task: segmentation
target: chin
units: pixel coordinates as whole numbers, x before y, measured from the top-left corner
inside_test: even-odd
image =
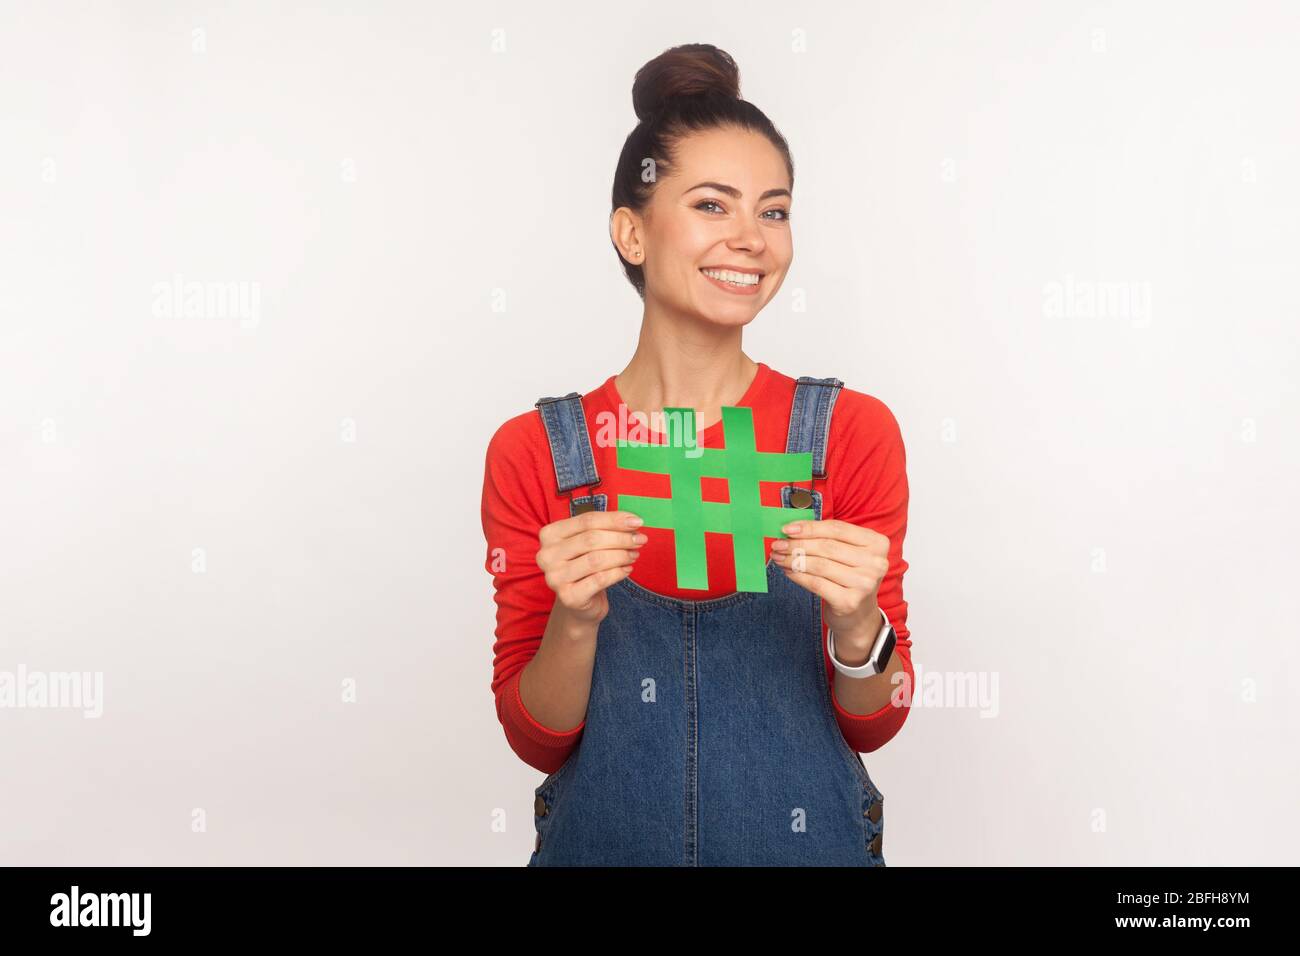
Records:
[[[706,323],[713,326],[729,328],[734,327],[744,327],[755,319],[757,312],[733,315],[705,312],[700,315]]]

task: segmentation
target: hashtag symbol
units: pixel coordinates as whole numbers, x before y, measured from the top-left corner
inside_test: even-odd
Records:
[[[781,527],[792,520],[814,518],[813,510],[763,506],[760,502],[760,481],[798,482],[811,480],[811,453],[758,453],[751,408],[723,406],[722,413],[725,448],[698,448],[694,410],[689,408],[664,408],[668,441],[660,446],[618,440],[616,458],[619,468],[670,475],[670,498],[618,495],[615,508],[639,515],[647,527],[672,529],[674,533],[678,589],[708,589],[705,532],[731,534],[738,591],[768,592],[764,538],[784,538]],[[702,501],[701,477],[727,478],[729,503]]]

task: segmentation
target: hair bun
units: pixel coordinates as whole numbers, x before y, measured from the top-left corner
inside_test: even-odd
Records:
[[[710,44],[687,44],[671,48],[644,64],[636,74],[633,86],[633,106],[639,120],[645,120],[666,104],[670,98],[709,94],[718,94],[739,100],[739,70],[731,55]]]

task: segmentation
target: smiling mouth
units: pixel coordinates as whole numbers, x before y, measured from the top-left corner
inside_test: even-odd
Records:
[[[750,273],[724,269],[717,269],[701,268],[700,272],[708,277],[738,289],[752,288],[757,286],[764,277],[766,273]]]

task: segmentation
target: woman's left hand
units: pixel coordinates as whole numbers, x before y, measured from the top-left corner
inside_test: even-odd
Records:
[[[835,519],[821,521],[800,519],[787,525],[782,529],[790,538],[773,540],[773,558],[791,580],[822,598],[824,619],[839,641],[870,641],[879,633],[882,622],[877,600],[878,589],[889,568],[889,538],[872,530]]]

